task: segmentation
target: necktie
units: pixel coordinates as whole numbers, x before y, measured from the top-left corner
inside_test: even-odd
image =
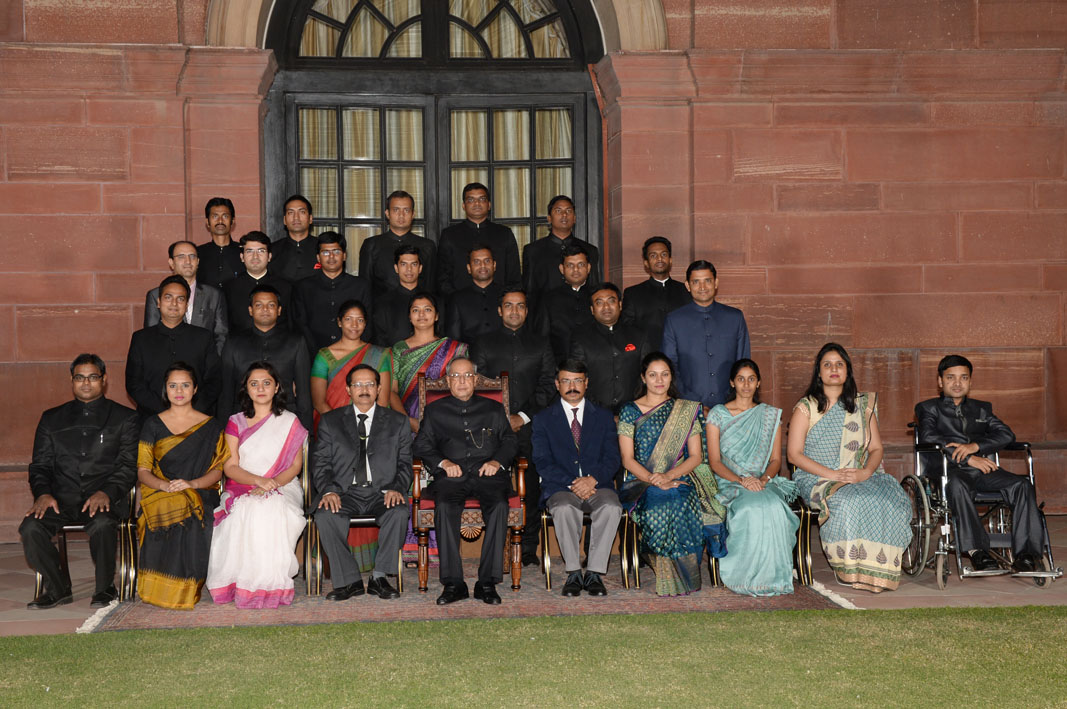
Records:
[[[581,423],[577,420],[578,407],[573,407],[572,409],[573,419],[571,423],[571,433],[576,447],[579,447],[581,435]]]
[[[359,484],[369,483],[367,469],[367,442],[368,436],[365,423],[368,416],[362,413],[357,415],[358,422],[357,427],[357,433],[360,444],[356,473],[356,483]]]

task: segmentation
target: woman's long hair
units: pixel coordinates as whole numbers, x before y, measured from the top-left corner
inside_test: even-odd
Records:
[[[254,405],[247,391],[248,382],[254,369],[265,370],[276,383],[276,391],[271,403],[271,414],[279,415],[286,410],[287,398],[277,371],[269,361],[255,361],[249,365],[243,377],[240,392],[238,398],[238,405],[241,412],[248,418],[252,418],[255,414]]]
[[[814,363],[812,377],[804,396],[813,397],[817,403],[819,412],[824,413],[828,406],[828,399],[823,391],[823,387],[820,375],[821,360],[830,352],[836,352],[845,361],[847,374],[839,400],[849,414],[856,412],[856,404],[857,388],[853,374],[853,366],[850,358],[844,347],[836,343],[831,342],[824,345],[816,356]]]
[[[676,388],[675,383],[676,372],[673,363],[666,354],[658,351],[654,351],[646,355],[641,362],[641,375],[644,376],[652,363],[659,361],[666,363],[669,369],[671,376],[671,380],[667,392],[667,396],[672,399],[678,398],[679,394]],[[646,395],[648,390],[645,382],[641,380],[635,391],[635,399],[640,398]]]
[[[759,368],[755,361],[749,358],[743,358],[736,361],[732,366],[730,371],[729,380],[730,390],[726,398],[726,402],[733,401],[736,397],[736,389],[734,384],[734,380],[742,368],[746,367],[752,369],[757,378],[757,383],[761,383],[761,376]],[[757,404],[761,403],[758,386],[753,395],[753,403]]]

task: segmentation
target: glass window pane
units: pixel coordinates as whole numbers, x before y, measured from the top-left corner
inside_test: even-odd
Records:
[[[550,167],[537,169],[537,183],[536,202],[540,209],[546,208],[551,198],[557,195],[573,195],[572,184],[572,167]]]
[[[346,39],[342,55],[346,57],[378,57],[389,32],[385,25],[368,10],[362,9],[358,13],[349,28],[349,33]]]
[[[421,109],[387,109],[386,114],[386,159],[392,161],[421,161],[423,157],[423,136],[422,113]]]
[[[374,218],[381,213],[380,198],[381,194],[380,179],[380,172],[378,168],[364,168],[345,168],[344,173],[345,197],[345,208],[344,213],[346,218]]]
[[[487,115],[485,111],[469,110],[457,110],[451,112],[451,160],[455,162],[461,162],[484,161],[488,160],[487,140]]]
[[[358,257],[360,248],[366,239],[382,232],[382,227],[380,224],[368,225],[357,225],[349,224],[345,226],[344,232],[347,244],[346,259],[346,271],[354,275],[358,274]]]
[[[342,114],[344,137],[344,160],[380,160],[379,122],[377,109],[361,109],[345,109]]]
[[[494,111],[494,121],[493,125],[494,137],[494,160],[529,160],[529,111],[521,110],[500,110]]]
[[[536,110],[536,159],[545,159],[562,158],[567,159],[572,157],[572,134],[571,115],[569,109]]]
[[[511,15],[505,12],[500,12],[493,20],[481,33],[490,48],[491,55],[495,58],[524,58],[528,56],[521,30]]]
[[[387,56],[393,58],[418,58],[422,56],[421,22],[416,22],[406,28],[398,35],[388,49]]]
[[[530,33],[530,37],[535,57],[540,58],[570,58],[570,53],[566,33],[562,22],[558,19],[553,22],[543,26]]]
[[[555,3],[550,0],[511,0],[511,4],[518,12],[524,24],[528,24],[533,21],[556,11]]]
[[[538,223],[536,226],[536,238],[539,239],[544,237],[549,234],[550,228],[547,223]]]
[[[467,30],[453,23],[450,23],[450,57],[455,58],[484,58],[485,55],[481,46],[474,36],[470,34]]]
[[[425,237],[425,225],[423,224],[413,223],[411,229],[411,233],[420,236]]]
[[[529,224],[508,224],[509,228],[513,231],[518,245],[518,249],[520,256],[520,263],[522,258],[523,248],[530,243],[530,236],[531,230]]]
[[[496,168],[494,172],[493,199],[493,214],[496,219],[532,217],[529,201],[529,191],[530,170],[526,168]]]
[[[481,21],[497,4],[497,0],[450,0],[449,7],[449,13],[464,20],[473,26],[477,26]]]
[[[336,111],[332,109],[321,109],[301,108],[299,114],[300,158],[308,160],[337,159]]]
[[[386,183],[384,191],[386,195],[398,190],[404,190],[412,195],[414,203],[414,219],[422,219],[424,214],[423,204],[424,200],[424,176],[422,167],[412,167],[410,168],[388,168],[386,172]]]
[[[453,168],[450,175],[451,179],[451,219],[465,219],[465,214],[462,209],[462,190],[468,184],[475,182],[488,185],[488,168]]]
[[[340,22],[345,22],[349,14],[359,0],[317,0],[311,9],[315,11],[339,21]]]
[[[408,19],[417,15],[420,13],[420,9],[421,0],[372,0],[372,4],[384,14],[394,26],[397,26]]]
[[[313,204],[313,212],[316,217],[329,218],[337,218],[338,212],[337,172],[332,168],[301,168],[300,173],[301,192]]]
[[[340,35],[339,30],[311,17],[305,24],[302,33],[300,51],[300,56],[329,57],[335,56]]]

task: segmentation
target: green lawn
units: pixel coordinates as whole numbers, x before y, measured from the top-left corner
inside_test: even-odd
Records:
[[[414,622],[295,627],[120,632],[96,635],[0,638],[0,706],[257,706],[266,704],[317,706],[563,706],[663,707],[784,705],[829,706],[1067,706],[1067,607],[1027,607],[988,609],[918,609],[903,611],[818,611],[577,617],[476,621]]]

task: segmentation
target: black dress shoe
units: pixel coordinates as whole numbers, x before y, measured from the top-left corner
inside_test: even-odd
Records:
[[[995,559],[985,550],[977,550],[970,554],[970,558],[974,571],[986,571],[997,570],[999,566]]]
[[[106,607],[117,598],[118,594],[116,589],[113,585],[102,591],[93,595],[90,604],[91,607],[95,608]]]
[[[540,560],[535,551],[527,551],[522,553],[521,562],[523,566],[534,566],[540,564]]]
[[[445,605],[469,598],[469,592],[465,583],[463,584],[445,584],[442,592],[436,600],[436,605]]]
[[[1016,557],[1012,565],[1012,570],[1017,573],[1034,572],[1037,568],[1037,560],[1033,554],[1025,553]]]
[[[607,592],[599,573],[586,571],[583,584],[586,591],[590,596],[606,596]]]
[[[579,596],[584,585],[581,571],[570,572],[560,594],[565,597],[575,597]]]
[[[384,576],[379,578],[372,578],[367,585],[367,592],[372,595],[377,595],[379,598],[388,600],[398,598],[400,594],[396,589],[391,586]]]
[[[46,591],[27,604],[27,609],[50,609],[58,606],[72,603],[72,592],[68,590],[59,595],[54,595]]]
[[[358,580],[350,584],[337,588],[326,595],[326,599],[332,601],[343,601],[355,596],[363,595],[365,591],[364,585],[362,580]]]
[[[480,582],[475,584],[474,591],[474,599],[481,600],[487,604],[496,605],[501,604],[502,600],[495,588],[495,584],[491,583],[482,583]]]

